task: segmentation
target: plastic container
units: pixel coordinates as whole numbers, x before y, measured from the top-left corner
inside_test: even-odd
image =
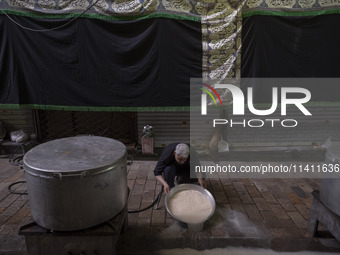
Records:
[[[329,148],[326,153],[325,158],[325,162],[328,167],[332,167],[333,171],[329,170],[327,174],[327,178],[323,179],[320,186],[320,199],[331,211],[340,216],[340,175],[339,171],[340,159],[340,146],[336,145]]]

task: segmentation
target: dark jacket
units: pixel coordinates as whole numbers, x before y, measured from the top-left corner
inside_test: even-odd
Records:
[[[176,146],[180,143],[173,143],[165,147],[154,170],[154,174],[155,176],[162,175],[165,168],[167,166],[178,162],[175,159],[174,150],[175,152]],[[193,164],[198,165],[199,161],[196,154],[195,155],[195,151],[191,149],[190,154],[187,160],[184,164],[180,165],[178,163],[178,167],[182,172],[182,170],[186,171],[190,171],[190,163]]]

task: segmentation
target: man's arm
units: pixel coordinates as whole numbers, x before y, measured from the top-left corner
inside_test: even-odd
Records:
[[[202,178],[198,178],[198,181],[201,187],[203,187],[204,189],[208,188],[206,186],[206,183],[204,179]]]
[[[155,176],[158,181],[163,185],[165,194],[167,194],[170,190],[170,188],[168,184],[164,179],[162,175],[157,175],[159,176]]]
[[[170,191],[170,188],[167,182],[164,180],[163,175],[164,170],[166,166],[166,162],[170,155],[171,154],[173,154],[173,151],[176,145],[177,144],[171,144],[164,148],[164,149],[154,170],[154,174],[156,178],[164,187],[164,192],[167,193]]]

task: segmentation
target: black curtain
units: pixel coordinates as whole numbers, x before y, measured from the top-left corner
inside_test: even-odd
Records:
[[[200,78],[202,74],[202,39],[200,22],[195,21],[160,18],[155,18],[126,21],[118,21],[80,18],[60,29],[44,32],[35,32],[23,29],[12,22],[4,15],[0,15],[0,104],[28,104],[62,106],[107,107],[173,107],[190,105],[190,78]],[[37,29],[48,29],[64,24],[69,20],[61,19],[54,19],[32,18],[20,16],[10,16],[17,22],[26,27]]]
[[[336,14],[329,15],[307,16],[286,16],[254,15],[243,19],[242,36],[242,53],[241,78],[340,78],[340,52],[339,48],[340,42],[340,15]],[[312,101],[340,101],[340,84],[336,81],[330,79],[322,84],[315,82],[310,82],[302,85],[311,91],[312,97]],[[253,84],[245,83],[241,86],[244,90],[247,86],[254,86],[254,102],[267,102],[271,97],[271,87],[276,86],[281,88],[282,84],[274,84],[271,82],[261,82],[261,84],[256,84],[253,80]],[[293,87],[300,84],[292,84]]]

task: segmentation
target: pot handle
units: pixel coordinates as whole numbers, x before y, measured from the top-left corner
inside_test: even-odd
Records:
[[[61,180],[66,177],[80,177],[81,180],[84,176],[88,175],[88,171],[84,171],[78,174],[63,174],[59,172],[60,173],[53,173],[54,178],[55,177],[59,177],[60,181]]]

